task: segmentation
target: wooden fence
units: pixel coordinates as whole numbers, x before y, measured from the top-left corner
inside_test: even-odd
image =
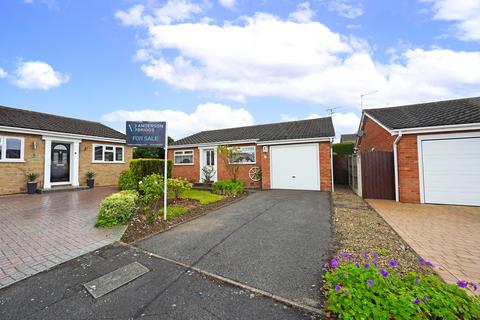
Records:
[[[362,153],[361,158],[362,186],[362,196],[365,198],[380,199],[395,199],[394,180],[394,165],[393,152],[373,151],[372,152]]]

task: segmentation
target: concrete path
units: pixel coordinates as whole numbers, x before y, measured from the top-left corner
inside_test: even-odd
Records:
[[[65,261],[119,240],[124,231],[124,227],[108,229],[94,229],[100,201],[108,195],[116,191],[116,188],[96,188],[89,190],[74,192],[66,192],[35,195],[17,195],[0,197],[0,288],[52,267]]]
[[[315,319],[313,315],[308,315],[267,298],[258,296],[207,277],[174,264],[119,245],[112,245],[70,261],[13,285],[0,291],[0,320],[19,319],[73,319],[196,319],[200,320],[221,319],[269,319],[276,320]],[[147,267],[150,271],[129,283],[97,299],[93,298],[84,288],[83,284],[136,261]]]
[[[303,304],[319,308],[321,302],[319,287],[322,262],[326,260],[332,244],[330,225],[330,194],[321,192],[305,191],[272,190],[253,194],[241,201],[138,243],[141,248],[164,257],[222,276]]]
[[[367,201],[397,232],[419,255],[436,265],[435,271],[448,283],[454,283],[459,280],[480,283],[480,207],[453,206],[441,205],[414,204],[398,203],[394,201],[371,199]]]

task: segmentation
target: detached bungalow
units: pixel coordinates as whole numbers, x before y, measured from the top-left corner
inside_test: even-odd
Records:
[[[26,192],[26,174],[32,172],[39,173],[39,187],[50,189],[59,186],[67,186],[76,187],[86,185],[86,171],[92,171],[96,172],[95,183],[99,186],[116,184],[120,173],[126,169],[132,156],[132,150],[125,145],[125,135],[100,123],[0,106],[0,194],[9,194]]]
[[[204,180],[202,168],[209,166],[213,167],[214,173],[213,181],[230,179],[224,163],[218,161],[216,148],[220,145],[239,146],[239,151],[232,160],[239,165],[238,179],[244,182],[246,187],[269,189],[288,189],[332,191],[332,160],[331,145],[335,135],[331,117],[317,119],[268,124],[200,132],[177,141],[169,147],[168,158],[173,160],[173,176],[185,178],[192,182],[200,182]],[[261,168],[263,178],[259,180],[256,173]]]
[[[364,110],[360,126],[359,135],[356,146],[361,155],[373,151],[384,151],[393,153],[393,176],[395,196],[397,200],[404,202],[467,205],[480,205],[480,97],[443,101],[387,108],[373,109]],[[366,164],[361,163],[362,171]],[[368,181],[361,181],[362,185]]]

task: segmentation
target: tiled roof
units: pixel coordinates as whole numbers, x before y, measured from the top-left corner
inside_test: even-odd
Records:
[[[480,123],[480,97],[441,101],[426,103],[385,108],[369,109],[363,110],[366,114],[371,116],[390,129],[400,129],[424,127],[452,125],[463,124]]]
[[[331,117],[326,117],[322,118],[269,124],[240,127],[207,131],[203,131],[176,141],[173,145],[191,145],[232,141],[248,140],[269,141],[312,138],[331,137],[335,136],[334,128]]]
[[[125,135],[117,131],[98,122],[89,121],[65,117],[43,113],[20,109],[0,106],[0,126],[5,126],[19,128],[58,132],[83,135],[106,138],[121,139],[125,139]]]

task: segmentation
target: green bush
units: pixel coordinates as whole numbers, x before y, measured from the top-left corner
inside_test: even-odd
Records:
[[[157,174],[164,175],[164,160],[160,159],[134,159],[130,161],[129,170],[135,182],[137,183],[143,180],[147,176],[153,174]],[[172,161],[169,160],[167,163],[167,167],[168,177],[171,177],[172,171]]]
[[[138,208],[137,204],[138,198],[138,193],[135,191],[128,190],[130,191],[122,191],[111,195],[102,200],[100,207],[100,211],[97,219],[96,226],[99,227],[105,227],[123,224],[127,223],[131,218]]]
[[[452,284],[445,284],[438,276],[426,273],[422,274],[411,272],[403,276],[396,273],[397,262],[391,260],[389,268],[381,269],[375,261],[367,259],[354,263],[347,254],[342,258],[333,258],[324,277],[326,290],[325,294],[328,299],[327,309],[333,312],[341,319],[477,319],[480,315],[480,308],[478,304],[478,298],[472,298],[463,290]],[[459,286],[471,286],[476,288],[476,284],[461,282]],[[421,265],[432,265],[420,258]]]
[[[212,192],[218,194],[230,196],[234,196],[238,194],[243,193],[244,189],[244,184],[240,181],[226,180],[224,181],[219,181],[215,182],[212,186]]]
[[[182,193],[187,191],[191,189],[193,185],[185,179],[180,178],[176,179],[171,178],[167,180],[167,185],[168,191],[172,193],[173,194],[175,199],[179,199]]]
[[[333,152],[338,155],[352,155],[354,152],[354,148],[355,144],[352,142],[345,142],[341,143],[336,143],[332,145]]]
[[[142,194],[141,198],[143,203],[146,205],[150,205],[157,201],[161,200],[163,198],[164,190],[164,182],[162,174],[152,174],[147,176],[143,180],[139,182],[138,186]]]
[[[131,171],[125,171],[120,174],[118,182],[118,188],[121,190],[135,190],[139,187],[137,183],[130,172]]]

